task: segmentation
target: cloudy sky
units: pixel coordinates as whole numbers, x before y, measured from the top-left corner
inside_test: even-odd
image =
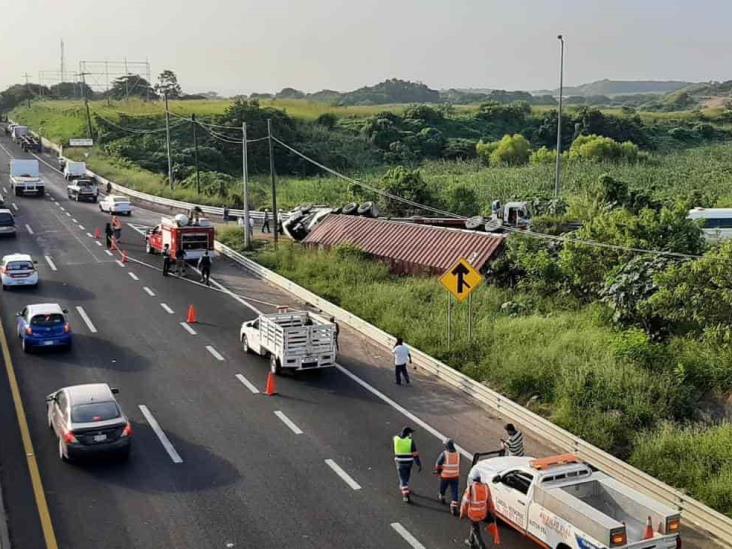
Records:
[[[59,39],[65,40],[67,66],[77,69],[79,61],[149,60],[154,75],[168,67],[176,72],[185,91],[215,90],[225,94],[276,91],[288,85],[310,92],[325,88],[348,90],[394,77],[424,82],[434,88],[477,87],[530,90],[557,86],[558,33],[564,33],[567,42],[565,80],[569,85],[600,79],[673,79],[697,81],[732,79],[729,53],[732,49],[732,2],[728,0],[453,0],[198,0],[0,0],[0,88],[22,80],[27,71],[36,82],[40,71],[59,71]]]

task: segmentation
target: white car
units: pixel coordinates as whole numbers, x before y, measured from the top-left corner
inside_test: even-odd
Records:
[[[100,211],[107,212],[111,214],[127,215],[128,217],[132,212],[132,206],[129,200],[123,196],[109,195],[99,202],[99,207]]]
[[[35,268],[35,262],[30,255],[26,254],[17,253],[4,256],[0,263],[0,277],[3,289],[13,286],[26,286],[37,287],[39,280],[38,272]]]

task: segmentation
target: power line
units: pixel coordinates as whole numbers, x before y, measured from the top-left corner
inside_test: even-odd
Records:
[[[107,119],[95,111],[94,112],[95,116],[99,118],[108,124],[120,130],[135,134],[150,134],[164,132],[166,131],[166,127],[151,129],[142,130],[142,129],[127,128],[119,125]],[[171,128],[176,128],[182,125],[183,123],[182,121],[171,126]]]

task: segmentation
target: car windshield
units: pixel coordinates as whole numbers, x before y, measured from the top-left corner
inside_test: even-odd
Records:
[[[80,404],[72,407],[71,412],[71,421],[78,423],[83,423],[103,421],[117,418],[121,415],[118,407],[116,403],[112,401],[100,402],[84,404]]]
[[[114,201],[112,202],[119,203],[129,203],[129,201],[127,199],[115,197],[111,199]]]
[[[0,223],[4,223],[5,224],[10,223],[14,220],[12,214],[5,212],[0,212]]]
[[[31,326],[56,326],[65,323],[64,315],[57,313],[52,313],[50,314],[39,314],[32,317],[31,322]]]
[[[6,264],[6,270],[11,271],[33,270],[34,268],[33,264],[28,261],[16,261]]]

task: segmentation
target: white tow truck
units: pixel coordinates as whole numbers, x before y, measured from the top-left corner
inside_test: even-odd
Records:
[[[496,457],[480,460],[481,454],[476,454],[469,478],[479,473],[482,482],[489,486],[497,517],[542,547],[555,549],[675,549],[680,546],[680,515],[676,510],[664,505],[588,465],[572,455],[563,455],[537,459],[529,457]]]
[[[36,194],[43,197],[45,189],[44,183],[40,176],[39,164],[37,159],[10,159],[10,186],[14,191],[16,196],[23,194]]]
[[[269,357],[271,373],[280,374],[283,368],[297,371],[321,369],[334,366],[336,357],[336,325],[310,312],[294,311],[260,315],[257,319],[242,323],[240,331],[240,339],[243,351]]]

